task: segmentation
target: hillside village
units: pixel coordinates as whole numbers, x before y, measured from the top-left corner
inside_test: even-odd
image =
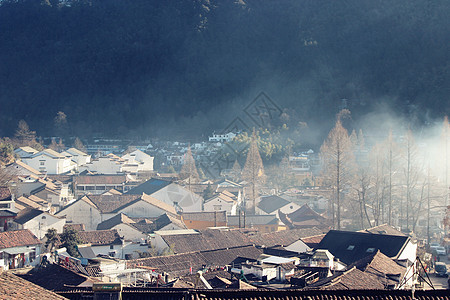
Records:
[[[212,152],[229,137],[214,135],[207,142],[192,145],[173,142],[167,149],[155,149],[155,145],[124,147],[119,144],[101,145],[87,145],[85,152],[73,147],[57,151],[47,148],[39,151],[29,146],[14,149],[16,159],[1,170],[7,182],[0,188],[0,277],[12,276],[17,280],[27,280],[45,289],[69,296],[80,291],[88,292],[103,284],[120,283],[122,287],[186,289],[275,290],[405,290],[427,286],[426,268],[430,268],[435,257],[426,254],[423,243],[413,235],[406,234],[391,225],[383,224],[361,230],[333,230],[332,221],[327,214],[329,192],[319,185],[320,176],[314,175],[315,153],[311,150],[290,158],[289,171],[300,181],[310,177],[312,185],[276,191],[259,186],[258,196],[254,196],[251,183],[240,178],[243,171],[235,167],[223,170],[216,178],[198,175],[196,170],[186,170],[190,160],[201,159],[202,153]],[[180,172],[161,173],[154,169],[154,154],[163,152],[166,159],[161,165],[175,166]]]

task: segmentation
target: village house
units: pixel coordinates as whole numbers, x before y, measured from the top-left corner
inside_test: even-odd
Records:
[[[241,214],[237,215],[227,215],[227,223],[228,227],[233,228],[251,228],[256,229],[260,233],[264,233],[277,231],[286,229],[286,228],[275,215],[246,215]]]
[[[235,215],[237,214],[237,210],[239,203],[234,199],[228,195],[224,192],[222,192],[208,199],[205,199],[203,207],[203,210],[207,212],[220,211],[226,211],[227,215]]]
[[[210,227],[218,227],[227,226],[227,218],[226,211],[215,211],[211,212],[186,212],[181,215],[183,221],[185,225],[188,229],[206,229]]]
[[[15,206],[14,198],[10,191],[9,187],[4,186],[0,186],[0,232],[8,230],[8,229],[11,224],[13,219],[17,216],[17,210]]]
[[[5,231],[0,233],[0,267],[6,270],[11,269],[21,268],[25,266],[36,266],[39,262],[39,256],[41,253],[41,245],[42,243],[30,230],[26,229],[25,230]]]
[[[25,147],[20,147],[14,150],[14,152],[18,157],[23,158],[27,158],[31,157],[35,154],[39,152],[39,151],[33,148],[28,146],[23,146]]]
[[[31,208],[25,208],[19,212],[13,223],[13,228],[18,230],[23,229],[27,229],[31,231],[34,235],[40,239],[44,238],[45,234],[47,233],[48,229],[56,229],[58,233],[62,233],[65,223],[65,219],[61,218],[40,210]]]
[[[257,203],[255,211],[257,215],[266,215],[275,214],[278,219],[280,219],[279,212],[284,214],[288,214],[293,212],[300,208],[298,204],[285,200],[285,199],[275,195],[269,196],[263,196],[257,199]]]
[[[71,158],[61,154],[51,149],[46,149],[39,152],[35,153],[30,156],[26,157],[21,157],[21,161],[42,173],[49,174],[61,174],[69,172],[76,168],[76,164],[72,162]]]
[[[97,174],[119,174],[123,173],[122,167],[126,161],[114,154],[111,153],[104,156],[99,157],[92,160],[84,165],[80,166],[79,169],[80,172],[87,171]]]
[[[144,193],[176,208],[177,212],[198,212],[202,211],[203,198],[178,184],[172,182],[154,178],[153,178],[129,190],[126,194],[131,195],[140,195]]]
[[[16,160],[16,161],[10,164],[5,167],[5,172],[11,176],[15,177],[17,176],[22,177],[26,177],[31,176],[34,178],[39,178],[44,176],[45,175],[32,167],[19,160]]]
[[[153,165],[154,157],[151,156],[145,153],[140,150],[136,150],[132,152],[127,154],[126,154],[121,157],[125,162],[122,168],[122,172],[128,172],[133,174],[142,173],[153,173]]]
[[[91,160],[91,155],[89,155],[75,148],[70,148],[64,151],[70,155],[72,160],[76,163],[78,167],[81,166],[88,164]]]
[[[121,213],[125,214],[131,218],[155,218],[167,212],[172,214],[176,214],[175,208],[146,194],[138,195],[130,195],[124,194],[122,195],[86,195],[56,213],[57,216],[65,216],[67,221],[73,223],[80,223],[85,224],[87,230],[95,230],[99,224]]]
[[[289,279],[294,274],[296,267],[299,262],[299,258],[287,258],[263,254],[254,262],[248,262],[242,263],[240,269],[235,268],[231,271],[238,274],[248,275],[250,274],[254,276],[264,282],[267,282],[271,280],[275,280],[279,282],[283,282]]]
[[[330,228],[331,224],[330,220],[311,209],[308,204],[304,204],[299,208],[292,212],[288,213],[284,213],[280,210],[278,214],[281,220],[287,227],[291,229],[298,228],[309,228],[313,227],[320,228],[323,230]]]
[[[125,174],[119,175],[82,175],[74,176],[73,181],[75,196],[77,199],[86,194],[90,194],[97,195],[102,194],[112,189],[114,189],[122,193],[126,190],[128,183],[133,180]]]

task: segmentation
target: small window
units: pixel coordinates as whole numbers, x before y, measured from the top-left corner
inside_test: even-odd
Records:
[[[375,252],[375,248],[369,248],[365,251],[368,253],[372,253]]]
[[[114,245],[110,245],[110,249],[114,249]]]
[[[40,166],[44,166],[45,165],[45,161],[40,161]]]
[[[347,249],[348,250],[350,251],[354,249],[356,247],[353,245],[349,245]]]

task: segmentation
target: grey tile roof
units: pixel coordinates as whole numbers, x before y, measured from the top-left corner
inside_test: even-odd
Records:
[[[291,202],[285,200],[285,199],[275,195],[271,195],[273,196],[268,196],[262,197],[258,204],[257,203],[258,208],[269,214],[274,212]]]
[[[321,229],[313,228],[306,228],[304,229],[296,229],[279,231],[275,232],[265,233],[259,233],[250,237],[252,242],[257,245],[263,245],[267,247],[271,247],[280,245],[287,246],[303,238],[317,235],[322,233]]]
[[[172,183],[171,181],[162,180],[160,179],[153,178],[133,188],[127,192],[126,193],[126,194],[133,195],[140,195],[144,193],[148,195],[150,195],[163,188]]]

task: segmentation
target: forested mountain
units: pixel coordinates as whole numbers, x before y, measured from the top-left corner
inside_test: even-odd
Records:
[[[55,0],[2,0],[0,7],[0,136],[13,134],[19,120],[23,119],[41,135],[53,135],[53,119],[58,111],[64,111],[74,135],[83,136],[91,133],[159,135],[173,133],[190,136],[225,127],[260,91],[264,91],[284,110],[297,119],[311,124],[332,124],[342,99],[348,99],[355,119],[386,103],[395,112],[420,122],[449,113],[450,71],[450,0],[293,0],[271,1],[249,0],[228,1],[216,0],[177,0],[171,1],[149,0],[77,0],[60,2]]]

